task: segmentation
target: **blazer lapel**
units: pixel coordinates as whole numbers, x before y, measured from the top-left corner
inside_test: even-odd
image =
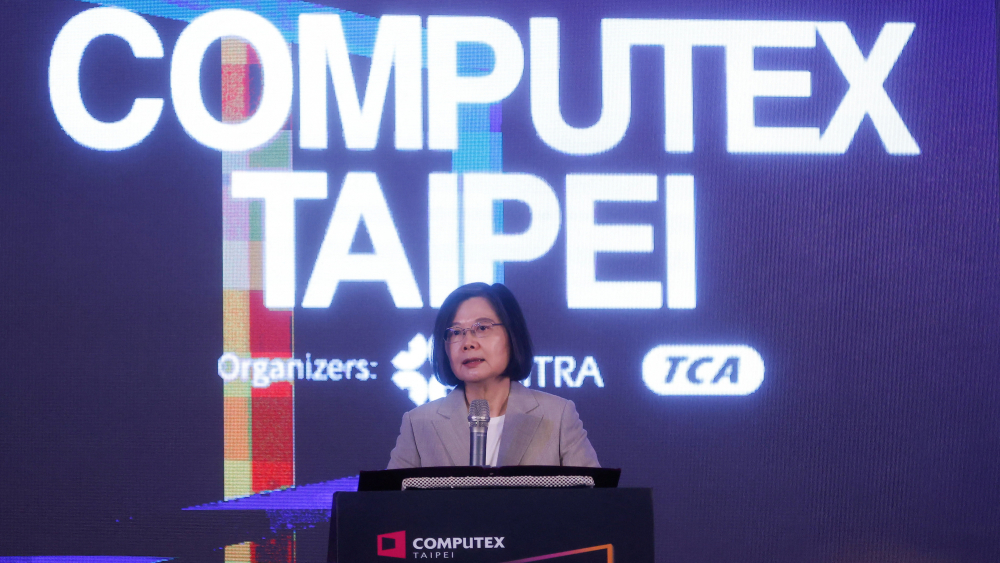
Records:
[[[465,403],[464,392],[462,388],[455,388],[443,401],[437,412],[439,418],[433,421],[435,429],[453,466],[468,466],[469,448],[468,412]]]
[[[498,466],[511,466],[519,464],[539,425],[541,417],[530,413],[539,405],[528,389],[518,382],[511,382],[511,386],[498,454]]]

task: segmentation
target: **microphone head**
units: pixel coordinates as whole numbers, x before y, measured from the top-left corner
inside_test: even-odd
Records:
[[[490,419],[490,411],[488,401],[482,399],[472,400],[470,404],[468,420],[469,420],[471,426],[478,427],[487,427]]]

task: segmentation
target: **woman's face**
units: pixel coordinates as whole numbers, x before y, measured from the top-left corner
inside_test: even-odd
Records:
[[[504,327],[499,325],[494,327],[485,335],[477,337],[470,330],[452,342],[444,342],[452,370],[458,379],[466,383],[480,383],[498,380],[507,368],[509,361],[509,349],[507,333]],[[484,297],[472,297],[461,303],[451,324],[451,328],[469,328],[476,323],[496,323],[500,320],[489,302]]]

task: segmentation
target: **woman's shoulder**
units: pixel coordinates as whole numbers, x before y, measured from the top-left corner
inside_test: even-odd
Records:
[[[511,395],[521,406],[523,410],[529,410],[536,404],[546,412],[562,412],[570,405],[574,405],[571,400],[536,389],[525,387],[521,382],[511,381]],[[407,412],[409,420],[429,420],[438,419],[443,415],[448,417],[465,407],[464,398],[461,389],[455,389],[444,397],[424,403]]]
[[[427,402],[412,409],[405,414],[412,420],[422,420],[434,418],[439,418],[439,413],[444,410],[448,410],[451,402],[456,399],[450,396],[454,393],[454,389],[446,396]]]
[[[543,409],[550,410],[556,409],[561,410],[565,408],[568,404],[572,404],[571,400],[536,389],[530,388],[525,386],[519,382],[512,382],[512,394],[519,394],[526,398],[529,397],[538,403]]]

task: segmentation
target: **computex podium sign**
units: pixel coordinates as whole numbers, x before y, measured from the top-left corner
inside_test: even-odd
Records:
[[[524,563],[550,560],[554,563],[653,563],[653,526],[651,493],[649,489],[568,489],[495,489],[379,491],[335,494],[329,558],[331,562],[371,562],[392,563],[398,560],[449,560],[482,563]]]

